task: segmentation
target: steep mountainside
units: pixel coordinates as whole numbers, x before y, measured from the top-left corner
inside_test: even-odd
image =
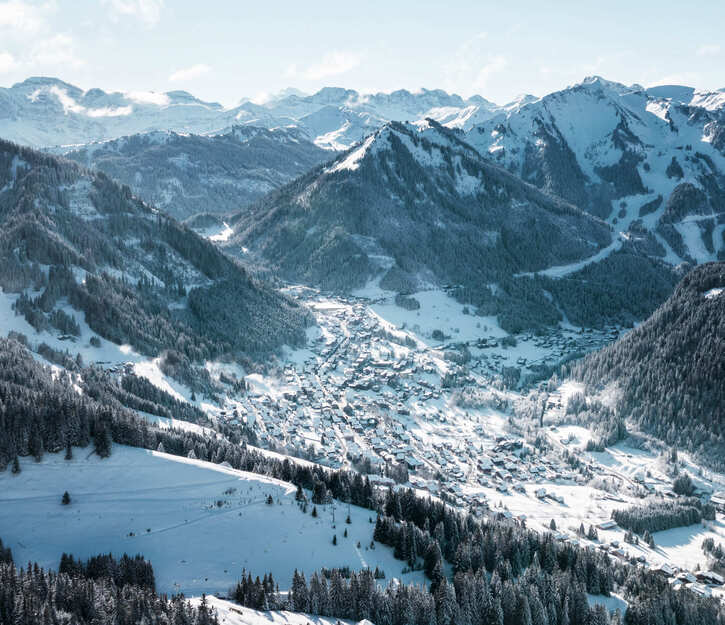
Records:
[[[184,219],[199,212],[224,213],[238,211],[268,192],[279,187],[324,161],[333,158],[333,154],[314,145],[296,128],[283,128],[270,130],[248,126],[235,126],[228,133],[208,136],[179,134],[174,132],[155,132],[135,135],[101,143],[96,143],[68,152],[65,156],[91,168],[100,170],[116,180],[131,187],[134,193],[178,219]]]
[[[706,94],[684,87],[659,87],[646,90],[636,85],[629,87],[594,77],[506,113],[497,115],[467,132],[466,139],[481,152],[541,189],[558,195],[613,224],[618,232],[618,246],[646,234],[647,254],[675,265],[685,261],[692,263],[716,260],[725,256],[725,96],[720,92]]]
[[[77,164],[0,141],[0,284],[6,297],[13,297],[16,314],[22,314],[37,330],[53,328],[69,338],[79,334],[79,322],[85,321],[92,331],[114,343],[131,345],[138,352],[152,357],[169,348],[194,362],[228,353],[260,354],[274,349],[282,343],[301,343],[308,314],[293,302],[253,280],[240,266],[185,226],[135,198],[127,187],[120,187],[103,174],[88,171]]]
[[[712,463],[723,463],[725,447],[725,284],[725,262],[704,264],[694,269],[679,283],[671,297],[645,322],[615,343],[574,366],[573,376],[586,382],[592,391],[615,382],[619,391],[618,414],[653,432],[671,444],[695,451]]]
[[[534,271],[555,264],[570,263],[589,256],[611,242],[607,225],[567,203],[544,194],[481,157],[451,131],[430,120],[416,126],[391,122],[330,164],[316,169],[257,203],[248,214],[238,215],[230,244],[251,249],[278,268],[289,280],[300,280],[327,288],[348,290],[365,285],[372,277],[382,276],[381,286],[409,292],[430,283],[462,285],[465,296],[475,302],[497,288],[491,285],[518,272]]]

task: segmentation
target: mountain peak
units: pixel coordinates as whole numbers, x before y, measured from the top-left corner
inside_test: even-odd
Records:
[[[634,91],[642,91],[642,86],[635,84],[628,86],[618,82],[609,80],[597,75],[585,77],[581,82],[570,86],[569,89],[583,88],[586,89],[596,89],[604,91],[611,91],[619,95],[620,95]]]

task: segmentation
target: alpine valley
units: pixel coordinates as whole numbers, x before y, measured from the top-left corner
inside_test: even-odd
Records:
[[[433,90],[364,93],[330,86],[308,95],[294,89],[227,107],[181,92],[86,90],[52,77],[33,77],[0,92],[0,624],[129,624],[622,625],[723,625],[725,615],[725,93],[675,85],[646,88],[593,77],[542,97],[525,95],[505,104]]]

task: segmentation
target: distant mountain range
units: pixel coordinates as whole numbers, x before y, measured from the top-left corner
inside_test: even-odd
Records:
[[[205,102],[184,91],[156,92],[108,92],[98,89],[84,90],[55,78],[33,77],[7,88],[0,88],[0,137],[36,147],[67,146],[114,139],[122,136],[159,130],[198,134],[223,133],[233,126],[250,125],[267,128],[295,126],[311,141],[324,148],[336,150],[345,149],[389,120],[410,121],[429,117],[452,127],[470,127],[489,118],[496,113],[517,108],[536,98],[524,95],[503,108],[477,96],[467,99],[439,90],[423,90],[413,93],[403,89],[392,93],[362,94],[350,89],[324,88],[311,96],[287,91],[261,104],[246,100],[234,107],[226,108],[217,103]]]
[[[334,154],[308,141],[300,130],[293,128],[279,128],[272,130],[250,126],[235,126],[226,133],[217,135],[180,134],[172,131],[155,131],[92,144],[67,152],[65,156],[90,168],[101,170],[119,182],[129,185],[135,194],[178,219],[183,219],[198,213],[230,213],[238,211],[264,195],[303,174],[316,165],[332,158]]]

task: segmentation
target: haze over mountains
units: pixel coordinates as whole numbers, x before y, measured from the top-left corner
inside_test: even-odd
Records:
[[[427,116],[454,125],[486,119],[501,108],[478,96],[466,100],[439,90],[412,93],[405,90],[367,95],[349,89],[325,88],[312,95],[285,93],[262,104],[244,100],[237,106],[226,108],[217,103],[205,102],[184,91],[107,93],[99,89],[84,90],[54,78],[36,77],[0,90],[0,115],[6,138],[39,147],[67,145],[110,139],[125,135],[158,130],[203,134],[223,131],[234,125],[250,125],[268,128],[295,125],[320,147],[336,150],[347,148],[386,121],[419,119]],[[507,106],[515,107],[531,98],[526,97]]]

